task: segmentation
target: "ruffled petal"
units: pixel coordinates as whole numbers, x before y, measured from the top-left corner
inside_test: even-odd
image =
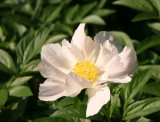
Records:
[[[81,23],[75,31],[75,32],[72,38],[71,43],[78,47],[79,49],[83,50],[85,48],[85,44],[86,36],[84,30],[85,26],[84,22],[83,24]]]
[[[92,86],[88,80],[80,77],[81,76],[76,75],[76,74],[72,72],[70,73],[66,76],[66,81],[65,79],[66,83],[66,90],[69,95],[69,96],[74,97],[78,95],[81,91],[82,89],[87,88],[91,88]]]
[[[65,81],[65,76],[67,75],[55,67],[49,64],[47,61],[43,60],[42,61],[38,66],[40,72],[43,77],[47,78],[51,78],[63,81]]]
[[[61,46],[60,44],[50,44],[46,45],[42,47],[41,56],[42,60],[45,60],[50,64],[63,71],[67,73],[68,72],[69,72],[74,65],[75,62],[72,62],[70,59],[69,55],[66,54],[64,50]]]
[[[110,44],[114,45],[118,51],[119,52],[121,52],[123,49],[119,42],[110,34],[105,31],[103,31],[99,32],[97,35],[96,33],[95,39],[94,37],[95,43],[99,44],[98,43],[102,45],[105,44],[106,41],[108,40]]]
[[[88,117],[98,113],[102,106],[107,103],[110,99],[110,91],[107,85],[105,84],[103,85],[98,85],[93,88],[91,88],[87,89],[88,99],[89,97],[87,105],[86,117]]]
[[[62,81],[52,79],[48,79],[42,84],[40,84],[39,92],[39,96],[38,96],[40,100],[47,101],[54,101],[61,97],[66,96],[67,96],[67,94],[65,90],[65,83]]]
[[[137,67],[137,60],[136,53],[133,49],[129,47],[125,47],[123,51],[124,52],[122,52],[118,55],[111,59],[106,68],[106,72],[108,73],[108,79],[111,79],[109,80],[114,79],[120,77],[129,76],[131,75],[136,71]]]
[[[66,40],[64,39],[62,42],[62,47],[66,53],[68,57],[69,55],[70,59],[71,60],[74,62],[77,62],[79,60],[84,60],[85,57],[84,56],[82,51],[76,46],[70,43]]]

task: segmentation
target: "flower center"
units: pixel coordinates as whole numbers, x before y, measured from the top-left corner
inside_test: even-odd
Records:
[[[97,79],[99,77],[97,76],[99,72],[98,66],[97,68],[95,65],[95,63],[90,60],[83,61],[79,60],[76,64],[74,68],[72,69],[75,73],[81,77],[89,80],[92,85]]]

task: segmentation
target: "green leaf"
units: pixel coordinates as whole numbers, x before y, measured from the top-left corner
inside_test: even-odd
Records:
[[[0,89],[0,105],[4,105],[6,102],[8,98],[8,93],[7,89],[3,88],[4,89]]]
[[[116,12],[115,10],[109,9],[98,9],[92,12],[93,14],[101,17],[106,16],[108,16]]]
[[[28,63],[30,60],[40,52],[42,46],[44,45],[49,34],[53,28],[54,27],[52,24],[51,26],[44,28],[42,28],[36,31],[35,32],[28,35],[21,39],[17,46],[17,50],[16,51],[18,59],[18,63],[23,65],[24,64]]]
[[[160,111],[160,98],[156,97],[158,98],[150,98],[140,101],[135,102],[127,107],[127,108],[123,117],[123,120],[128,120],[136,117],[145,116],[155,112]]]
[[[118,31],[110,31],[111,34],[114,34],[112,35],[116,37],[119,42],[120,40],[120,43],[124,46],[128,46],[133,48],[134,50],[134,47],[132,41],[128,35],[126,33]]]
[[[126,93],[125,97],[126,95],[125,99],[126,103],[125,101],[125,107],[129,104],[136,94],[141,90],[142,90],[142,89],[146,83],[147,83],[151,76],[153,71],[153,69],[148,69],[146,70],[137,72],[132,79],[133,80],[129,83],[128,83],[126,88],[125,89],[125,95]]]
[[[67,10],[65,16],[66,14],[65,18],[65,22],[68,24],[73,24],[75,19],[74,16],[75,18],[76,13],[77,13],[79,8],[79,4],[76,5],[72,6],[74,7],[71,7]]]
[[[27,86],[14,86],[16,87],[11,87],[9,90],[9,95],[12,96],[19,97],[23,97],[32,96],[32,93],[29,87]]]
[[[156,15],[156,11],[155,10],[150,3],[146,0],[117,0],[119,1],[115,1],[114,4],[119,5],[126,6],[127,7],[141,11],[147,12],[150,13],[155,13]]]
[[[155,33],[160,34],[160,23],[156,22],[152,23],[149,23],[147,24]]]
[[[144,117],[140,117],[136,122],[153,122],[153,121]]]
[[[137,22],[147,20],[154,19],[158,19],[158,16],[154,14],[146,13],[143,12],[138,14],[132,19],[132,22]]]
[[[150,83],[146,85],[143,89],[143,92],[149,94],[157,96],[160,96],[160,82],[152,82],[154,83]]]
[[[138,54],[139,54],[149,48],[160,45],[160,36],[153,36],[149,37],[144,40],[143,41],[138,47],[136,51],[137,53]]]
[[[90,12],[97,4],[97,2],[92,2],[88,4],[86,4],[80,7],[76,17],[75,16],[75,20],[80,20]]]
[[[139,69],[142,70],[151,69],[152,68],[153,69],[152,76],[155,80],[159,79],[160,81],[160,72],[159,74],[160,70],[160,65],[145,65],[143,66],[139,66]]]
[[[149,1],[157,11],[157,12],[160,17],[160,0],[149,0]]]
[[[22,85],[24,84],[32,78],[32,76],[23,76],[25,77],[20,77],[15,79],[12,83],[11,86],[15,86]]]
[[[64,34],[56,34],[58,35],[54,35],[49,38],[46,42],[46,44],[54,43],[59,42],[60,42],[64,39],[68,37],[68,35]]]
[[[82,20],[83,23],[87,23],[99,25],[105,25],[105,21],[100,17],[96,15],[90,15],[88,16],[87,16],[84,18]]]
[[[60,14],[60,12],[62,9],[64,5],[64,3],[60,4],[59,6],[55,7],[51,6],[47,6],[44,10],[44,12],[41,17],[40,19],[43,23],[48,24],[55,20]]]
[[[75,117],[42,117],[44,118],[39,118],[35,120],[32,121],[34,122],[92,122],[88,119],[84,119]]]
[[[58,102],[55,107],[58,108],[59,108],[70,105],[74,103],[74,98],[68,97],[63,98],[62,100],[58,101]]]
[[[0,50],[0,70],[6,72],[6,73],[15,74],[16,72],[16,68],[12,58],[7,52],[1,49]]]
[[[38,64],[39,64],[41,60],[39,59],[35,60],[34,60],[25,65],[21,68],[21,70],[20,74],[23,75],[28,74],[35,73],[39,71],[38,68]]]

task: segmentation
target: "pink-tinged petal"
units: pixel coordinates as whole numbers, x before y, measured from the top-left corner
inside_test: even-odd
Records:
[[[71,43],[78,47],[79,49],[83,50],[85,48],[85,44],[86,36],[84,30],[85,26],[84,22],[83,24],[81,23],[75,31],[75,32],[72,38]]]
[[[66,96],[67,96],[67,94],[65,90],[65,83],[62,81],[57,80],[53,79],[48,79],[42,84],[40,84],[39,92],[39,96],[38,96],[40,100],[47,101],[54,101],[61,97]]]
[[[106,71],[108,74],[108,79],[113,79],[125,76],[129,75],[127,76],[129,76],[133,74],[135,72],[137,68],[137,60],[136,53],[133,49],[129,47],[125,47],[123,51],[124,52],[118,53],[120,54],[112,58],[106,67]]]
[[[62,42],[62,46],[64,50],[70,58],[70,60],[74,61],[72,62],[77,62],[79,60],[84,60],[85,57],[84,56],[82,51],[76,46],[70,43],[66,40],[64,39]]]
[[[41,56],[42,60],[45,60],[50,64],[63,71],[67,73],[68,72],[71,70],[74,65],[74,62],[71,61],[69,56],[68,56],[64,50],[61,46],[60,44],[48,44],[42,47]]]
[[[80,77],[81,76],[76,75],[76,74],[72,72],[70,73],[66,76],[66,92],[70,95],[68,96],[75,97],[76,96],[80,93],[82,89],[87,88],[91,88],[92,86],[88,80]]]
[[[38,66],[40,72],[43,77],[47,78],[51,78],[63,81],[65,81],[65,76],[67,75],[55,67],[49,64],[47,61],[43,60]]]
[[[110,99],[110,91],[107,85],[105,84],[101,85],[98,85],[93,88],[89,88],[87,89],[88,99],[89,97],[87,105],[86,117],[87,117],[97,114],[103,105],[107,103]]]

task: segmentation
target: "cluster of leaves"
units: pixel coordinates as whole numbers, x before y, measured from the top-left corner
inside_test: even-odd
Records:
[[[160,117],[160,73],[160,55],[159,57],[160,51],[159,47],[160,43],[160,0],[119,0],[115,1],[109,0],[93,0],[80,1],[68,0],[37,0],[33,1],[27,0],[1,0],[0,7],[0,121],[13,121],[11,122],[18,121],[52,122],[63,121],[75,122],[106,121],[120,121],[124,120],[141,122],[142,121],[156,121],[156,119]],[[95,35],[103,27],[105,31],[112,26],[109,32],[117,38],[123,46],[127,45],[135,49],[137,53],[139,66],[138,70],[133,77],[131,82],[127,84],[108,84],[111,90],[111,99],[109,103],[105,105],[97,115],[87,118],[85,114],[86,110],[87,97],[84,90],[79,96],[73,98],[65,97],[53,102],[43,102],[38,99],[38,94],[39,84],[45,80],[40,75],[37,67],[40,61],[40,55],[41,48],[44,44],[53,43],[61,43],[62,39],[66,38],[70,39],[73,34],[73,32],[80,22],[89,23],[86,32],[91,33],[91,35]],[[131,20],[127,20],[129,24],[136,23],[144,24],[149,31],[149,34],[143,40],[133,37],[131,37],[119,28],[120,31],[114,31],[116,23],[119,19],[117,13],[124,14],[121,9],[125,9],[127,10],[125,14],[131,14],[128,12],[133,11],[133,17],[136,12],[136,16]],[[134,32],[139,31],[135,29]]]

